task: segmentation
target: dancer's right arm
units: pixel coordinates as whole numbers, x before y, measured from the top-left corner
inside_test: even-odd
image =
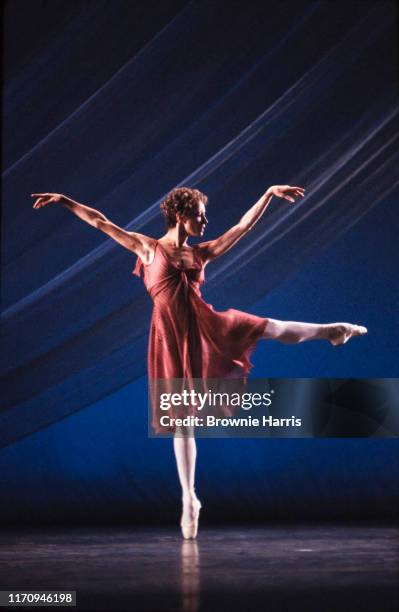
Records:
[[[111,222],[99,211],[77,202],[62,194],[52,193],[35,193],[30,196],[36,198],[33,208],[37,209],[50,204],[60,204],[65,207],[82,220],[107,234],[117,242],[127,249],[137,254],[145,261],[151,258],[151,252],[154,247],[155,240],[145,235],[134,232],[127,231]]]

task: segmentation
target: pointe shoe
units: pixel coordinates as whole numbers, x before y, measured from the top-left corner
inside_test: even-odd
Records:
[[[329,340],[333,346],[339,346],[345,344],[348,340],[354,336],[359,336],[368,333],[367,328],[363,326],[346,323],[331,324],[331,334]]]
[[[181,526],[182,534],[184,539],[194,539],[197,537],[198,529],[199,516],[200,510],[202,506],[200,500],[196,499],[192,501],[193,507],[192,511],[193,515],[193,520],[190,522],[184,524],[182,520],[179,526]]]

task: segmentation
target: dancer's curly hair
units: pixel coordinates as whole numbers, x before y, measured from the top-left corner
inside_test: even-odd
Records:
[[[163,201],[160,206],[163,215],[164,215],[167,227],[175,227],[177,222],[177,214],[184,216],[190,216],[199,203],[207,204],[208,200],[207,196],[199,190],[185,187],[181,187],[179,188],[174,188],[166,197]]]

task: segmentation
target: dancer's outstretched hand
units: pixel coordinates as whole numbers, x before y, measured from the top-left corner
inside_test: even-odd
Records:
[[[277,197],[285,199],[291,202],[295,202],[295,197],[304,197],[305,189],[297,186],[281,185],[275,185],[270,187],[267,191],[268,193]]]
[[[49,204],[55,204],[55,203],[59,204],[65,202],[67,199],[67,197],[61,194],[55,193],[36,193],[31,195],[31,197],[37,198],[33,205],[33,209],[38,209]]]

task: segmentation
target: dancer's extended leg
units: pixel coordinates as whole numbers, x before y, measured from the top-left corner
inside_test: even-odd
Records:
[[[197,453],[195,440],[192,429],[184,428],[178,428],[174,437],[174,449],[176,460],[178,474],[182,490],[183,511],[181,521],[182,530],[184,538],[189,538],[196,537],[197,534],[199,510],[201,505],[196,495],[195,488],[195,470]]]
[[[309,340],[324,339],[328,340],[334,345],[345,344],[351,337],[362,335],[367,333],[367,327],[345,323],[316,324],[302,322],[286,321],[282,321],[269,318],[262,338],[277,340],[286,343],[298,343]]]

